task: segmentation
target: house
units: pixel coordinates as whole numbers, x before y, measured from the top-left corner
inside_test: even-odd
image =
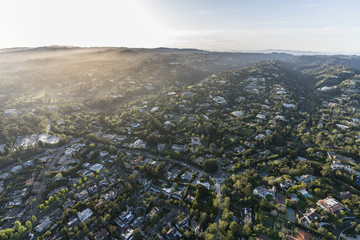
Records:
[[[94,240],[104,240],[109,238],[109,233],[106,229],[102,229],[102,230],[96,233],[94,237]]]
[[[340,192],[340,199],[342,200],[346,200],[351,198],[352,195],[353,194],[348,191],[342,191],[344,192]]]
[[[232,114],[232,115],[236,117],[239,117],[244,115],[243,111],[234,111],[230,113]]]
[[[107,203],[108,202],[115,198],[116,197],[115,193],[111,190],[109,192],[104,195],[104,199]]]
[[[185,217],[181,218],[183,219],[177,221],[176,226],[179,229],[185,229],[189,227],[189,216]]]
[[[286,120],[285,116],[280,115],[276,115],[275,118],[277,120],[286,121]]]
[[[108,181],[105,177],[99,182],[99,186],[104,186],[109,187],[109,182]]]
[[[169,240],[179,239],[183,236],[173,227],[171,228],[166,232],[165,237],[165,238]]]
[[[21,211],[21,207],[12,207],[14,208],[10,208],[5,211],[5,214],[3,218],[5,220],[10,220],[15,219],[20,212]]]
[[[15,144],[14,143],[13,148],[14,150],[19,147],[23,147],[25,149],[31,146],[34,146],[38,141],[38,136],[37,134],[33,134],[31,135],[21,136],[17,137]]]
[[[253,190],[253,194],[258,196],[262,198],[266,198],[267,195],[270,195],[274,200],[275,198],[276,191],[275,186],[271,189],[267,189],[263,187],[259,186],[257,187]]]
[[[191,146],[194,147],[200,147],[201,146],[201,142],[199,137],[191,137]]]
[[[320,207],[333,213],[337,212],[337,211],[345,209],[345,206],[339,202],[331,196],[328,196],[327,198],[320,200],[317,203]]]
[[[76,201],[71,199],[62,205],[64,206],[62,207],[67,208],[72,208],[76,203]]]
[[[7,109],[2,113],[5,115],[9,116],[17,113],[17,110],[15,109]]]
[[[332,159],[333,160],[346,161],[351,163],[355,163],[355,161],[350,157],[346,157],[342,155],[338,154],[334,152],[328,151],[327,154],[328,158]]]
[[[159,207],[155,206],[157,207],[153,207],[149,214],[148,214],[150,217],[154,215],[155,214],[159,215],[162,211],[162,209],[163,208]]]
[[[222,105],[227,104],[227,102],[223,97],[219,96],[216,96],[211,99],[217,104]]]
[[[169,188],[162,188],[162,193],[169,197],[170,197],[171,194],[173,190],[173,187]]]
[[[287,108],[295,108],[296,106],[296,105],[289,103],[283,103],[283,106]]]
[[[132,144],[130,144],[130,147],[137,148],[137,149],[141,148],[145,148],[146,146],[145,142],[143,140],[139,139],[137,140]]]
[[[307,175],[303,175],[299,177],[298,176],[294,178],[297,180],[303,183],[307,184],[311,182],[316,180],[317,179],[313,176],[309,174],[305,174]]]
[[[256,115],[256,118],[264,120],[266,119],[266,116],[264,114],[260,114],[260,113]]]
[[[334,170],[343,169],[349,172],[350,171],[352,170],[351,166],[348,165],[340,162],[341,161],[336,161],[334,160],[331,162],[330,169]]]
[[[102,170],[104,166],[102,164],[98,163],[94,164],[94,165],[90,167],[90,170],[94,172],[97,171],[101,171]]]
[[[321,221],[323,217],[321,216],[315,208],[309,208],[311,209],[307,209],[306,214],[305,212],[304,217],[308,223],[311,223],[315,221]]]
[[[130,228],[128,229],[120,236],[124,238],[123,239],[127,240],[131,240],[132,238],[132,234],[134,230]]]
[[[96,184],[88,188],[88,193],[91,195],[93,195],[97,193],[98,191],[98,187]]]
[[[87,208],[81,212],[78,212],[77,215],[80,221],[83,222],[84,222],[93,215],[93,212],[88,208]]]
[[[182,145],[174,144],[172,147],[172,149],[173,151],[178,153],[184,151],[188,148],[187,145]]]
[[[70,228],[76,227],[79,223],[79,222],[78,218],[74,217],[68,221],[66,225],[68,229],[69,228],[72,227]]]
[[[49,226],[52,222],[48,216],[46,217],[45,217],[41,220],[39,225],[35,227],[35,231],[39,233],[41,233],[45,231]]]
[[[293,204],[297,204],[299,201],[299,199],[295,193],[292,193],[291,195],[290,202]]]
[[[197,184],[199,184],[205,187],[210,190],[210,183],[208,182],[202,182],[199,180],[197,180]]]
[[[297,190],[303,195],[303,196],[307,198],[312,196],[307,192],[307,191],[305,187],[302,187]]]
[[[177,190],[179,191],[175,191],[172,193],[172,197],[178,199],[179,200],[183,198],[184,192],[183,190]]]
[[[46,134],[40,134],[38,138],[38,141],[46,144],[50,144],[52,145],[57,144],[60,140],[60,138],[58,137],[53,136]]]
[[[195,94],[192,92],[185,92],[182,94],[183,98],[190,98]]]
[[[83,202],[87,200],[89,197],[89,195],[86,189],[84,189],[84,190],[79,193],[78,193],[74,195],[78,200]]]
[[[16,165],[18,166],[14,166],[11,170],[12,173],[15,173],[21,170],[22,170],[23,167],[20,165]]]
[[[294,160],[298,162],[301,161],[307,161],[307,158],[299,156]]]
[[[131,225],[135,228],[141,228],[143,225],[148,219],[146,216],[140,216],[135,219],[134,220]]]
[[[99,154],[100,158],[103,158],[109,154],[107,151],[100,151]]]
[[[184,172],[181,176],[181,179],[186,180],[188,182],[190,182],[192,179],[192,173],[188,171]]]
[[[286,180],[282,180],[280,183],[280,187],[284,189],[285,189],[295,186],[295,182],[293,180],[289,179],[284,179]]]
[[[135,217],[129,208],[128,210],[122,213],[119,217],[119,219],[126,225],[124,226],[128,226],[132,221],[132,219],[133,221]]]
[[[258,134],[255,138],[255,140],[259,140],[265,137],[265,135],[263,134]]]

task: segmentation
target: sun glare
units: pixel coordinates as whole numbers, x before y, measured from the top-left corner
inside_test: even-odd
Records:
[[[66,0],[62,1],[57,1],[37,0],[36,3],[23,0],[15,0],[10,3],[3,3],[0,27],[4,35],[2,39],[14,45],[36,46],[57,44],[62,45],[89,46],[117,46],[140,47],[158,47],[164,45],[169,37],[169,27],[166,22],[158,18],[155,13],[150,11],[144,4],[137,0],[127,1],[120,1],[106,0],[101,2],[97,1],[87,1],[83,0],[73,1]],[[6,36],[13,36],[17,35],[12,39]]]

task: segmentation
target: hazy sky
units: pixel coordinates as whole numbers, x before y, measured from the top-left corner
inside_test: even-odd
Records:
[[[352,53],[360,53],[360,0],[354,0],[242,0],[97,0],[0,0],[0,48],[27,46],[31,47],[49,45],[98,46],[155,47],[162,47],[197,48],[209,50],[243,50],[286,49]]]

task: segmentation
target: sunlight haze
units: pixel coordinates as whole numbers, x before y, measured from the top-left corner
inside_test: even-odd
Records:
[[[157,0],[143,1],[139,0],[123,1],[107,0],[103,1],[35,0],[5,0],[0,2],[0,29],[1,33],[0,48],[19,47],[34,47],[48,45],[65,45],[89,47],[94,46],[158,47],[196,48],[209,50],[226,51],[243,51],[273,49],[289,49],[293,50],[356,53],[360,52],[359,42],[360,38],[360,17],[357,11],[360,6],[359,1],[327,1],[323,0],[311,1],[268,1],[261,0],[251,1],[173,1]]]

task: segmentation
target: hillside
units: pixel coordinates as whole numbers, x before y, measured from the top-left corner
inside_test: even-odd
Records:
[[[272,239],[285,239],[307,233],[314,238],[337,239],[346,227],[349,234],[358,232],[360,220],[360,109],[360,76],[356,56],[295,56],[287,54],[235,53],[210,52],[193,49],[150,49],[45,47],[33,49],[13,49],[0,51],[0,100],[1,104],[0,131],[0,239],[18,238],[25,239],[31,234],[38,238],[67,239],[129,238],[135,235],[141,238],[190,239],[252,239],[266,236]]]

